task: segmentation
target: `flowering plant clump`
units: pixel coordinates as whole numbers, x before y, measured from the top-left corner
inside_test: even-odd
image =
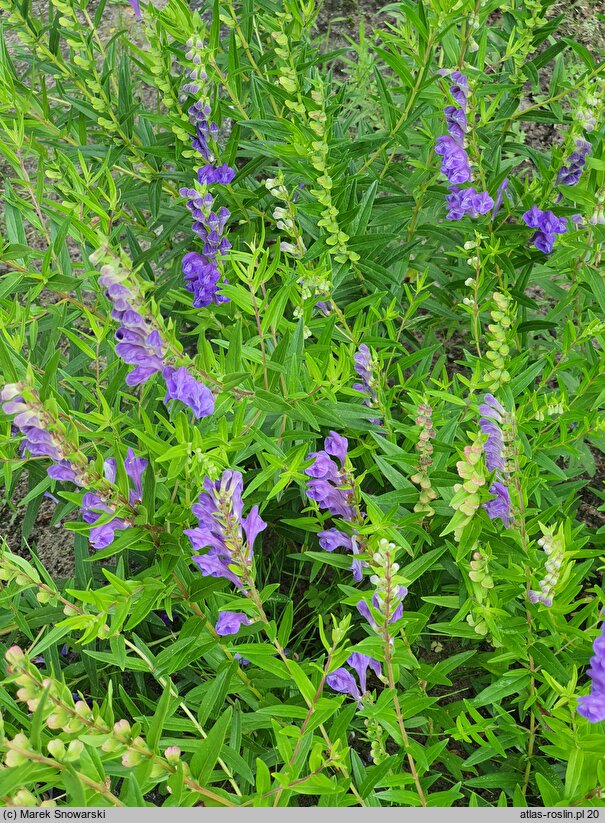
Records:
[[[600,807],[605,805],[605,592],[605,284],[605,67],[597,26],[551,2],[405,2],[353,9],[343,39],[327,5],[314,0],[204,3],[52,0],[49,6],[0,0],[0,152],[3,194],[0,218],[0,597],[1,649],[0,797],[6,807],[369,807]]]

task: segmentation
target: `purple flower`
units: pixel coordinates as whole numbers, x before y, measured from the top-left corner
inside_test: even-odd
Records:
[[[241,665],[244,666],[250,665],[250,661],[248,660],[240,654],[235,652],[233,656],[236,660],[240,661]]]
[[[128,1],[132,8],[137,18],[141,19],[142,17],[139,0],[128,0]]]
[[[218,252],[217,248],[213,249],[211,241],[207,245],[208,255],[204,256],[192,251],[183,257],[182,269],[185,280],[185,288],[194,294],[193,303],[194,308],[205,308],[213,303],[218,305],[225,302],[229,302],[229,298],[219,293],[221,272],[217,264]]]
[[[105,548],[111,544],[115,538],[115,531],[127,529],[129,525],[123,518],[115,517],[108,522],[99,526],[95,526],[90,530],[89,539],[94,548],[98,550]],[[103,513],[113,513],[113,511],[101,498],[96,492],[87,492],[82,499],[81,511],[81,515],[84,521],[92,526],[95,523],[102,517]]]
[[[505,178],[500,185],[497,190],[496,197],[492,213],[492,220],[495,218],[501,207],[503,200],[504,193],[508,197],[506,198],[511,198],[508,189],[508,180],[509,179]]]
[[[488,213],[495,203],[487,192],[477,192],[474,187],[469,187],[464,189],[460,189],[455,186],[449,188],[450,193],[446,197],[446,202],[448,209],[446,217],[450,220],[458,220],[465,216],[475,217]]]
[[[81,479],[76,472],[69,461],[64,459],[59,461],[58,463],[48,468],[47,473],[49,477],[56,480],[66,482],[72,482],[76,485],[80,486],[84,485]]]
[[[496,473],[496,480],[491,486],[489,490],[495,497],[482,505],[491,519],[501,518],[507,529],[512,521],[510,495],[506,483],[506,463],[504,453],[504,440],[500,425],[506,412],[504,408],[494,396],[488,393],[484,397],[484,402],[479,407],[479,411],[482,416],[478,423],[482,432],[487,435],[487,442],[483,445],[487,469]]]
[[[338,668],[326,677],[326,683],[335,691],[341,693],[348,694],[354,698],[361,705],[361,696],[356,682],[352,674],[343,668]]]
[[[363,406],[372,407],[377,403],[377,394],[375,390],[376,381],[373,372],[373,362],[371,353],[366,344],[360,344],[358,352],[354,354],[355,371],[361,378],[362,382],[353,384],[353,389],[360,392],[366,396],[363,402]],[[378,426],[382,426],[383,422],[381,418],[370,418],[369,422]]]
[[[353,652],[347,660],[347,664],[356,671],[359,678],[361,694],[365,694],[366,690],[366,683],[367,671],[369,667],[378,677],[382,674],[381,665],[378,661],[361,653]]]
[[[28,452],[34,457],[49,457],[55,464],[47,469],[48,475],[55,480],[73,482],[80,487],[84,485],[80,469],[69,462],[65,455],[65,446],[58,437],[46,428],[47,424],[42,413],[29,405],[19,393],[19,386],[15,384],[7,384],[0,394],[3,410],[6,414],[15,415],[13,423],[16,430],[20,431],[24,438],[20,445],[21,454]]]
[[[234,178],[236,173],[234,169],[223,163],[217,167],[210,165],[205,165],[198,170],[198,182],[202,185],[222,184],[225,185],[231,183]]]
[[[204,490],[192,510],[198,519],[199,526],[185,531],[195,550],[210,549],[205,555],[192,557],[203,575],[208,576],[225,578],[241,589],[243,585],[239,575],[246,573],[250,574],[252,566],[254,541],[259,533],[266,527],[266,523],[259,517],[258,507],[254,506],[246,518],[242,518],[243,506],[242,496],[243,482],[241,472],[226,470],[219,480],[212,482],[208,477],[204,481]]]
[[[166,384],[167,392],[163,402],[168,405],[172,400],[179,400],[189,407],[193,412],[196,419],[204,418],[212,414],[214,410],[214,398],[210,390],[202,383],[195,380],[184,366],[177,369],[166,367],[162,373]]]
[[[219,636],[233,635],[238,633],[242,625],[251,625],[252,621],[244,613],[240,613],[228,611],[222,611],[219,615],[215,628],[215,630]]]
[[[348,551],[353,551],[353,538],[341,531],[335,528],[332,528],[318,533],[319,543],[324,550],[331,552],[338,548],[344,548]]]
[[[567,230],[567,225],[565,219],[559,218],[551,211],[543,211],[534,205],[521,216],[528,227],[537,229],[532,238],[535,247],[547,254],[552,251],[556,238],[556,234],[564,234]]]
[[[332,305],[330,301],[316,301],[315,308],[319,310],[321,314],[327,317],[331,314]]]
[[[471,181],[471,170],[469,160],[465,150],[450,135],[444,135],[437,138],[435,148],[435,153],[442,156],[441,171],[448,179],[452,185],[457,185]]]
[[[164,347],[158,331],[152,329],[139,312],[133,309],[128,309],[121,315],[121,325],[115,333],[115,337],[118,342],[115,348],[116,353],[125,363],[136,366],[126,377],[126,383],[130,386],[135,386],[145,382],[163,368]]]
[[[491,520],[500,518],[507,529],[512,522],[511,509],[511,501],[509,492],[507,487],[503,482],[497,481],[490,486],[489,492],[495,496],[494,499],[482,504]]]
[[[404,586],[398,586],[395,590],[393,600],[399,600],[398,604],[389,617],[389,624],[396,622],[402,618],[403,614],[403,601],[408,593],[408,589]],[[361,616],[367,620],[373,630],[379,632],[380,628],[369,606],[364,600],[360,600],[356,607]],[[385,617],[381,607],[381,603],[377,593],[374,593],[372,597],[372,607],[380,614]]]
[[[309,458],[314,457],[314,463],[304,471],[311,478],[307,484],[307,496],[318,503],[321,508],[329,510],[332,515],[340,517],[349,522],[353,521],[356,517],[356,510],[354,504],[354,484],[350,475],[344,468],[348,444],[346,439],[335,432],[330,432],[330,436],[326,439],[324,444],[325,450],[309,454]],[[337,457],[340,462],[340,469],[335,461],[331,459],[331,455]]]
[[[456,71],[451,74],[451,79],[453,83],[450,87],[450,93],[457,104],[463,108],[466,111],[469,93],[468,80],[465,75],[458,71]]]
[[[467,128],[467,120],[465,112],[462,108],[458,108],[454,106],[447,106],[444,110],[447,128],[449,133],[459,146],[463,147]]]
[[[572,153],[567,160],[568,165],[564,165],[559,171],[557,178],[557,184],[573,186],[577,184],[582,174],[586,161],[587,156],[591,153],[592,148],[590,143],[584,140],[576,140],[576,152]]]
[[[137,457],[130,447],[127,451],[127,456],[124,462],[124,466],[126,474],[132,481],[135,489],[130,491],[130,502],[141,501],[143,496],[142,487],[142,477],[149,462],[145,458]]]
[[[579,698],[577,709],[578,713],[593,723],[605,721],[605,621],[602,626],[601,633],[594,642],[594,654],[590,661],[590,668],[586,671],[592,682],[591,694]]]
[[[317,502],[320,508],[328,510],[333,517],[340,517],[351,525],[353,534],[350,536],[336,528],[331,528],[319,533],[319,543],[326,551],[333,551],[337,548],[343,548],[357,555],[363,550],[363,546],[358,539],[358,535],[353,523],[358,522],[364,517],[355,504],[354,490],[355,486],[352,476],[345,468],[348,444],[348,440],[332,430],[324,442],[324,450],[309,454],[309,458],[314,457],[314,463],[304,471],[309,477],[306,492],[308,497]],[[364,562],[358,559],[353,559],[351,567],[354,578],[358,583],[362,578]],[[340,465],[332,459],[336,457]]]
[[[505,470],[505,461],[503,453],[504,445],[501,429],[495,421],[487,418],[481,418],[479,422],[479,426],[482,432],[488,436],[484,449],[486,464],[489,471]]]

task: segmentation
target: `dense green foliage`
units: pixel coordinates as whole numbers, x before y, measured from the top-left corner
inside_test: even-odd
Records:
[[[0,0],[5,28],[0,43],[0,144],[4,189],[0,244],[0,367],[3,385],[17,384],[1,415],[4,500],[23,533],[7,529],[0,564],[0,634],[7,661],[0,691],[3,804],[223,806],[604,805],[605,726],[578,714],[577,699],[600,686],[585,673],[601,624],[604,532],[605,283],[601,254],[605,192],[605,70],[600,57],[558,31],[561,23],[540,0],[403,0],[385,7],[377,31],[360,31],[342,48],[323,35],[314,0],[219,0],[199,14],[178,0],[140,9],[78,0],[56,0],[40,14],[26,1]],[[254,542],[254,559],[236,556],[229,569],[244,585],[201,572],[187,531],[198,525],[192,507],[205,487],[231,469],[242,473],[245,517],[257,506],[266,527]],[[163,403],[170,377],[157,373],[132,386],[114,336],[122,320],[107,294],[109,280],[124,287],[162,343],[163,369],[181,369],[213,392],[214,412],[195,412],[192,403]],[[233,246],[217,256],[223,301],[195,307],[182,275],[184,254],[211,254],[192,230],[186,200],[209,192],[228,213],[223,234]],[[444,108],[461,102],[451,84],[459,71],[467,78],[465,147],[475,183],[493,207],[446,218],[448,186],[434,140],[447,133]],[[332,431],[348,439],[348,456],[340,477],[351,516],[308,498],[315,457]],[[67,579],[42,563],[29,535],[48,492],[55,503],[50,528],[72,532],[73,574]],[[235,179],[193,186],[201,160],[188,110],[199,98],[210,104],[212,160],[235,168]],[[11,404],[18,394],[82,483],[49,477],[51,459],[19,447],[27,431]],[[358,699],[329,687],[355,651],[378,661]],[[549,254],[540,248],[540,227],[524,216],[535,206],[565,221]],[[322,550],[317,533],[333,528],[346,537],[363,565],[355,580],[349,552]],[[122,467],[129,448],[148,461],[137,495]],[[216,633],[217,618],[226,610],[248,616],[237,634]],[[479,408],[488,393],[502,405],[493,433]],[[588,141],[573,181],[560,177],[579,141]],[[376,592],[383,598],[366,620],[355,607]],[[97,548],[92,522],[117,529]],[[107,506],[92,517],[83,495],[93,493]],[[394,613],[406,586],[402,619]]]

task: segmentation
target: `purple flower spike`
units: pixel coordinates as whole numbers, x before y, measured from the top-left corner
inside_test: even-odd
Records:
[[[162,371],[166,384],[167,392],[163,403],[168,404],[173,400],[179,400],[189,407],[193,412],[196,419],[204,418],[212,414],[214,410],[214,397],[208,388],[202,383],[196,381],[184,366],[177,369],[167,367]]]
[[[246,626],[251,625],[252,621],[248,618],[246,614],[228,611],[223,611],[220,614],[215,627],[216,632],[220,636],[234,635],[238,633],[242,625]]]
[[[236,571],[251,573],[253,554],[253,545],[256,537],[266,527],[266,523],[260,518],[257,507],[253,507],[246,518],[242,518],[243,504],[242,500],[243,482],[241,472],[226,470],[215,483],[208,478],[204,480],[204,492],[200,494],[198,503],[191,508],[198,519],[199,526],[185,531],[196,551],[209,548],[208,554],[192,557],[194,561],[204,576],[225,578],[242,590],[243,585]]]
[[[459,146],[463,147],[467,128],[467,120],[466,115],[463,109],[452,106],[447,106],[444,110],[447,128],[449,133]]]
[[[448,179],[452,185],[458,185],[470,181],[472,176],[468,157],[464,149],[450,135],[445,135],[437,138],[435,149],[435,153],[442,156],[441,171]]]
[[[577,709],[578,713],[594,724],[605,720],[605,621],[602,626],[601,633],[594,642],[594,654],[590,661],[590,668],[586,671],[592,682],[591,694],[579,698]]]
[[[358,652],[353,652],[347,660],[348,665],[356,671],[359,678],[361,694],[365,694],[366,690],[366,683],[367,671],[369,667],[378,677],[382,674],[381,665],[377,660]]]
[[[352,674],[343,668],[339,668],[327,676],[326,682],[333,690],[341,693],[348,694],[354,698],[359,703],[361,703],[361,696],[358,687]]]
[[[572,186],[578,183],[583,171],[586,161],[587,156],[591,153],[592,148],[590,143],[584,140],[576,140],[576,150],[567,160],[567,165],[563,166],[560,170],[557,177],[557,184]]]

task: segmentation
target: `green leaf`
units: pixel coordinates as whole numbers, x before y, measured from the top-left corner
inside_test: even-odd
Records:
[[[214,768],[220,756],[226,733],[231,721],[232,710],[229,706],[212,728],[205,739],[199,742],[190,763],[191,772],[195,779],[203,786],[208,785]]]

